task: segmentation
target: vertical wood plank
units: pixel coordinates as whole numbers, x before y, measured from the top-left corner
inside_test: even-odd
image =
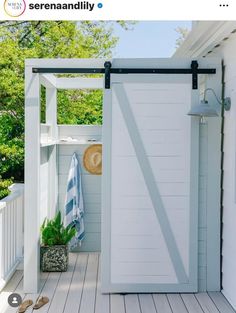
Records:
[[[196,293],[195,296],[201,307],[204,312],[205,313],[219,313],[218,309],[216,307],[213,302],[210,298],[207,293]]]
[[[181,294],[182,300],[183,300],[186,307],[189,312],[198,313],[204,313],[198,302],[193,294]]]
[[[35,304],[36,302],[40,296],[41,293],[48,279],[49,275],[49,273],[41,273],[40,278],[40,283],[39,292],[34,294],[25,294],[25,299],[32,299],[32,300]],[[30,307],[27,311],[27,313],[35,313],[35,310],[33,310],[33,307]]]
[[[50,301],[47,305],[43,306],[40,310],[40,313],[47,313],[53,301],[53,299],[61,274],[62,273],[51,272],[48,277],[47,280],[40,293],[40,296],[46,296],[48,297]]]
[[[173,312],[174,313],[191,313],[189,312],[188,312],[184,304],[184,303],[179,294],[167,294],[167,297],[169,301],[171,308]]]
[[[27,292],[37,293],[39,285],[39,254],[40,222],[39,218],[40,216],[40,202],[39,198],[40,194],[40,91],[39,74],[32,74],[32,66],[26,66],[25,73],[25,214],[24,225],[25,229],[24,246],[24,291]]]
[[[10,230],[10,248],[9,246],[10,250],[10,269],[13,265],[13,260],[14,262],[13,257],[13,226],[14,228],[13,221],[13,215],[14,205],[14,201],[12,201],[10,202],[10,206],[9,210],[10,209],[9,213],[10,219],[8,226]]]
[[[95,306],[96,286],[97,277],[98,265],[98,253],[91,253],[90,255],[89,253],[88,264],[85,279],[82,297],[81,301],[80,312],[83,313],[94,313]]]
[[[168,313],[172,313],[171,306],[170,308],[169,302],[166,295],[164,294],[153,294],[154,303],[158,313],[164,313],[162,312]]]
[[[125,295],[124,299],[125,305],[125,312],[127,313],[131,313],[135,312],[137,313],[141,313],[139,302],[138,295],[136,294],[127,294],[129,295]]]
[[[96,295],[95,312],[96,313],[109,313],[110,309],[110,298],[109,294],[102,294],[101,291],[101,267],[100,260],[99,258],[98,273],[98,277]]]
[[[3,261],[2,268],[3,275],[5,274],[6,268],[7,258],[6,260],[7,256],[7,246],[6,248],[7,241],[6,224],[7,223],[6,216],[6,210],[4,210],[3,213],[3,231],[2,229],[3,235],[3,249],[2,254],[3,252],[2,261]]]
[[[110,295],[111,303],[110,313],[126,313],[125,309],[124,296],[119,294],[112,294]]]
[[[10,231],[11,233],[10,224],[10,202],[7,206],[6,214],[7,216],[7,242],[6,240],[7,244],[7,259],[6,274],[7,274],[10,268],[10,243],[11,245],[10,240]]]
[[[209,292],[209,295],[212,300],[220,312],[227,313],[235,313],[235,312],[232,307],[226,299],[222,294],[221,292]]]
[[[14,203],[13,220],[13,259],[15,263],[16,260],[16,243],[17,239],[16,232],[16,222],[17,210],[19,206],[19,199],[17,199],[19,198],[15,199]]]
[[[88,261],[88,254],[84,253],[79,253],[73,277],[71,283],[66,303],[64,310],[64,313],[78,313],[79,311],[83,290],[84,280],[86,272]]]
[[[70,257],[70,263],[67,272],[63,272],[60,277],[55,293],[53,297],[53,301],[51,301],[51,304],[49,309],[48,312],[52,313],[57,312],[59,313],[64,311],[64,308],[66,303],[67,297],[71,282],[75,267],[77,259],[77,254],[71,252]]]
[[[18,200],[17,210],[16,215],[16,256],[19,258],[21,258],[23,253],[23,239],[24,241],[23,234],[23,199],[23,195],[22,193]]]
[[[141,311],[143,313],[157,313],[154,302],[152,295],[153,294],[140,294],[139,296]]]

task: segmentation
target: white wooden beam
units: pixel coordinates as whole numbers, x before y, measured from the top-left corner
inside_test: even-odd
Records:
[[[77,68],[75,67],[82,68],[103,68],[104,66],[105,61],[110,61],[112,60],[104,59],[68,59],[64,58],[62,59],[29,59],[25,61],[26,66],[36,67],[40,67],[47,68],[45,67],[56,68]]]
[[[37,293],[39,284],[39,255],[40,227],[39,223],[40,211],[40,202],[39,198],[40,194],[40,88],[39,75],[32,73],[32,67],[26,67],[25,74],[25,202],[24,225],[24,293]]]
[[[58,198],[58,184],[57,161],[57,148],[54,144],[54,146],[50,146],[48,152],[49,152],[48,167],[49,182],[48,195],[48,217],[53,218],[57,210]],[[57,88],[46,88],[46,123],[50,125],[50,132],[49,136],[54,140],[57,140],[58,136],[57,117]]]
[[[103,78],[57,78],[57,84],[56,82],[57,89],[102,89],[104,84],[103,82]]]
[[[56,86],[57,77],[52,74],[41,74],[40,77],[40,82],[44,87],[49,88],[55,88]]]
[[[46,88],[46,125],[49,125],[50,127],[50,134],[49,134],[52,138],[56,140],[57,138],[57,90],[54,86],[54,88]]]

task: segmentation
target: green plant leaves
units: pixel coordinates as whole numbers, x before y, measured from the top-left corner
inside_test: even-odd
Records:
[[[11,179],[2,180],[0,176],[0,199],[1,199],[9,195],[10,192],[8,188],[13,182]]]
[[[69,227],[64,227],[61,217],[61,212],[59,211],[56,215],[54,219],[51,220],[45,219],[41,227],[41,238],[42,244],[46,246],[61,245],[65,245],[74,237],[76,233],[76,229],[73,227],[67,226]]]

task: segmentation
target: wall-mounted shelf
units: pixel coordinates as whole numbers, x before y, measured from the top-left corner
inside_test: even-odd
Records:
[[[57,144],[62,145],[83,145],[102,144],[102,142],[100,141],[58,141]]]
[[[57,142],[55,139],[54,141],[42,142],[40,143],[40,147],[47,147],[52,146],[57,144]]]
[[[100,141],[66,141],[58,140],[60,141],[53,140],[55,141],[43,142],[40,143],[40,147],[47,147],[55,145],[87,145],[98,144],[102,144],[102,142]]]

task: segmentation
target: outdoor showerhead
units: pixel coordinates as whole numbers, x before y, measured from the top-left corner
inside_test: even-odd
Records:
[[[213,89],[209,88],[207,88],[204,93],[204,99],[202,100],[201,101],[199,105],[197,106],[192,107],[188,113],[188,115],[193,116],[197,116],[201,118],[201,123],[204,119],[204,117],[215,117],[219,116],[219,115],[216,108],[211,105],[210,106],[208,102],[206,99],[206,92],[208,91],[212,91],[217,101],[220,105],[223,105],[225,110],[227,111],[229,110],[231,106],[231,102],[230,98],[225,98],[223,102],[220,101],[217,97]]]
[[[200,103],[200,105],[192,107],[190,111],[189,110],[188,115],[192,116],[207,117],[215,117],[219,115],[214,107],[210,106],[206,100],[202,100]]]

